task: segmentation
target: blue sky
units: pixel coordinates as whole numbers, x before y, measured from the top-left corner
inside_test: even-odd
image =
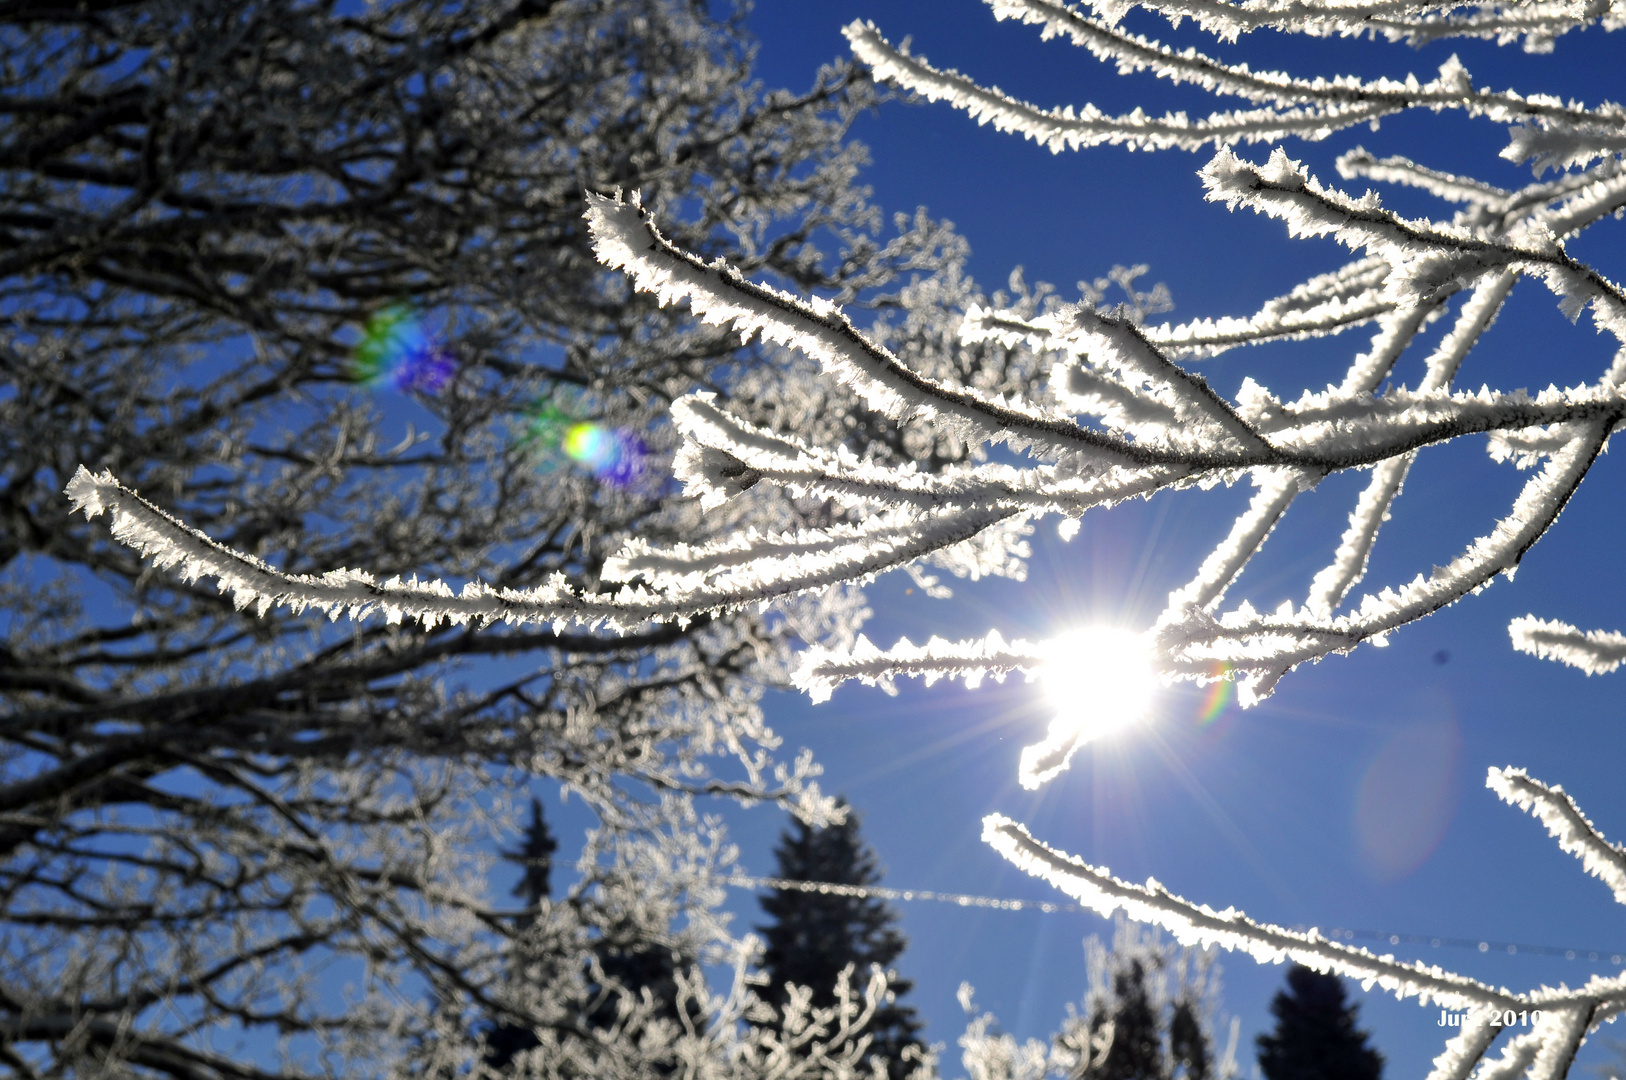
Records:
[[[853,800],[895,886],[1054,900],[1057,893],[1013,870],[978,840],[981,816],[995,809],[1027,823],[1041,839],[1137,881],[1153,876],[1187,898],[1287,925],[1368,929],[1626,951],[1626,912],[1528,817],[1500,803],[1482,784],[1487,766],[1515,764],[1570,791],[1607,835],[1626,836],[1621,677],[1591,678],[1511,651],[1506,622],[1527,612],[1588,627],[1626,627],[1626,567],[1616,555],[1626,493],[1618,466],[1607,455],[1516,577],[1371,647],[1291,673],[1265,705],[1201,724],[1202,694],[1172,689],[1159,696],[1152,721],[1076,757],[1071,771],[1036,794],[1016,786],[1016,756],[1047,722],[1035,688],[1018,681],[977,690],[906,685],[897,699],[850,685],[817,708],[787,693],[769,701],[769,718],[791,747],[809,745],[826,767],[825,785]],[[1016,266],[1061,287],[1142,261],[1173,291],[1176,319],[1242,313],[1347,257],[1331,242],[1290,241],[1280,224],[1204,202],[1196,172],[1209,155],[1100,149],[1058,156],[976,124],[945,106],[891,105],[856,125],[875,158],[866,178],[887,211],[927,207],[970,239],[975,277],[990,291]],[[873,587],[875,641],[1001,632],[1044,637],[1085,621],[1146,626],[1249,497],[1242,488],[1167,496],[1090,516],[1069,545],[1041,522],[1029,582],[959,585],[954,601],[931,601],[890,578]],[[840,26],[862,16],[932,60],[1039,103],[1207,112],[1207,98],[1146,76],[1123,78],[1082,51],[993,17],[975,0],[764,0],[751,18],[766,84],[805,87],[820,63],[845,52]],[[912,945],[899,964],[955,1075],[962,1018],[953,995],[963,979],[1018,1037],[1047,1035],[1084,990],[1082,937],[1111,929],[1092,915],[981,911],[918,903],[899,906]],[[1231,48],[1140,15],[1129,25],[1164,40],[1295,74],[1431,75],[1455,51],[1481,84],[1597,101],[1626,99],[1619,35],[1570,34],[1546,57],[1467,41],[1415,50],[1383,43],[1297,40],[1258,34]],[[1522,477],[1490,462],[1479,439],[1423,454],[1369,569],[1366,587],[1401,583],[1451,557],[1506,510]],[[1587,323],[1567,325],[1540,286],[1525,282],[1463,370],[1463,384],[1537,388],[1595,378],[1611,350]],[[1512,187],[1531,174],[1497,157],[1506,135],[1497,125],[1423,113],[1287,149],[1332,182],[1334,157],[1356,144]],[[1232,595],[1271,603],[1300,597],[1334,545],[1362,477],[1335,477],[1298,504]],[[1281,394],[1336,381],[1366,332],[1230,354],[1201,369],[1226,394],[1248,374]],[[1423,1075],[1443,1040],[1437,1013],[1376,994],[1361,997],[1364,1018],[1394,1077]],[[1400,945],[1389,949],[1519,990],[1609,970],[1605,963]],[[1283,969],[1225,957],[1226,1008],[1242,1018],[1244,1077]],[[748,869],[768,873],[779,818],[762,811],[728,815]],[[1606,221],[1571,249],[1619,281],[1622,225]],[[1384,192],[1386,203],[1413,214],[1431,209],[1413,192]],[[732,905],[748,923],[761,915],[743,892]],[[1581,1063],[1607,1060],[1609,1049],[1595,1038]]]

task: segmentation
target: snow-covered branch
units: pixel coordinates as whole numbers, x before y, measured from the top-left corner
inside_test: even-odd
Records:
[[[685,303],[706,324],[729,326],[748,342],[754,335],[799,350],[819,362],[828,375],[851,387],[872,409],[891,418],[935,419],[964,438],[1008,443],[1015,450],[1029,449],[1081,459],[1080,467],[1135,463],[1140,459],[1133,447],[1083,427],[1057,410],[936,382],[905,367],[898,359],[857,331],[836,305],[817,299],[804,301],[768,286],[750,282],[725,264],[709,265],[664,239],[635,196],[625,199],[588,194],[588,219],[598,256],[605,265],[626,271],[636,288],[655,295],[663,305]]]
[[[1094,18],[1055,0],[998,0],[996,15],[1041,25],[1044,38],[1063,37],[1125,73],[1144,70],[1175,83],[1194,84],[1209,92],[1268,104],[1262,109],[1215,113],[1195,122],[1180,112],[1153,119],[1140,111],[1111,117],[1092,104],[1045,109],[1014,98],[950,69],[940,69],[890,44],[872,23],[858,20],[843,29],[855,56],[873,69],[876,77],[933,100],[944,100],[981,122],[1024,136],[1056,152],[1105,144],[1147,149],[1218,147],[1293,137],[1318,140],[1351,126],[1413,108],[1455,109],[1499,123],[1524,124],[1506,155],[1518,160],[1539,156],[1556,166],[1580,163],[1617,148],[1626,138],[1626,110],[1610,102],[1590,109],[1543,96],[1476,90],[1466,69],[1452,56],[1432,80],[1346,77],[1305,79],[1224,62],[1189,49],[1176,50],[1117,27],[1114,20]]]
[[[1626,1009],[1626,975],[1593,979],[1577,990],[1547,988],[1519,995],[1422,963],[1407,963],[1325,939],[1315,930],[1301,933],[1254,921],[1232,907],[1219,911],[1175,896],[1153,879],[1140,887],[1036,840],[1025,827],[996,813],[984,818],[984,840],[1012,863],[1105,916],[1120,910],[1133,920],[1166,928],[1182,944],[1220,947],[1247,953],[1263,964],[1292,961],[1382,987],[1400,997],[1467,1011],[1462,1030],[1436,1059],[1428,1080],[1463,1080],[1470,1075],[1508,1080],[1521,1075],[1557,1080],[1567,1073],[1581,1042],[1598,1024]],[[1579,855],[1588,869],[1611,885],[1626,903],[1626,854],[1603,839],[1561,789],[1548,787],[1515,769],[1491,770],[1487,783],[1506,800],[1536,813],[1565,850]],[[1503,1027],[1498,1015],[1507,1010],[1532,1014],[1533,1029],[1510,1040],[1501,1055],[1475,1072]]]
[[[1550,51],[1554,37],[1602,19],[1607,28],[1621,26],[1622,16],[1584,0],[1552,0],[1518,5],[1492,4],[1445,4],[1412,0],[1383,0],[1361,3],[1305,3],[1301,0],[1272,0],[1244,5],[1217,0],[1090,0],[1090,6],[1108,25],[1114,25],[1137,5],[1176,21],[1190,19],[1221,40],[1232,41],[1256,29],[1269,28],[1316,36],[1362,37],[1374,34],[1415,46],[1446,37],[1489,37],[1504,45],[1523,38],[1528,52]],[[1047,34],[1073,10],[1056,0],[989,0],[997,18],[1013,18],[1045,25]]]
[[[1487,786],[1507,802],[1531,813],[1540,820],[1564,851],[1581,859],[1585,869],[1611,888],[1617,901],[1626,904],[1626,849],[1606,841],[1561,787],[1547,785],[1528,776],[1523,769],[1510,768],[1488,770]]]
[[[1509,628],[1514,647],[1543,659],[1553,659],[1580,669],[1589,674],[1608,674],[1619,668],[1626,659],[1626,636],[1618,632],[1600,630],[1582,631],[1577,627],[1554,620],[1541,620],[1533,615],[1511,621]]]
[[[1408,964],[1328,940],[1315,931],[1300,933],[1253,921],[1234,909],[1219,911],[1174,896],[1154,880],[1140,886],[1113,877],[1109,872],[1052,848],[1035,839],[1023,825],[996,813],[984,818],[983,840],[1020,869],[1043,879],[1105,917],[1121,909],[1133,920],[1166,928],[1181,944],[1212,945],[1249,954],[1261,963],[1278,963],[1287,958],[1311,967],[1379,985],[1402,998],[1417,997],[1423,1005],[1434,1001],[1448,1008],[1530,1009],[1532,997],[1495,989],[1471,979],[1422,964]],[[1554,999],[1552,1007],[1568,1003],[1567,999]]]

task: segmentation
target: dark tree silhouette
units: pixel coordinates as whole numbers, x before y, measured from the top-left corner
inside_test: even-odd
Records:
[[[1091,994],[1087,1021],[1081,1022],[1082,1030],[1064,1031],[1061,1042],[1080,1057],[1073,1074],[1089,1080],[1206,1080],[1212,1069],[1212,1052],[1197,995],[1201,990],[1180,980],[1172,1002],[1161,978],[1155,990],[1151,983],[1152,974],[1169,963],[1169,957],[1157,943],[1140,944],[1132,935],[1127,945],[1121,933],[1114,949],[1104,954],[1106,983]]]
[[[651,942],[646,929],[628,922],[611,921],[591,948],[597,969],[590,966],[584,1020],[591,1027],[606,1029],[614,1026],[622,993],[637,999],[646,988],[656,1004],[655,1014],[675,1019],[678,1015],[678,971],[693,965],[694,959],[661,942]],[[532,798],[530,822],[520,845],[502,852],[506,860],[522,869],[513,893],[530,910],[551,896],[552,858],[559,846],[546,822],[540,800]],[[540,1045],[531,1028],[499,1021],[488,1035],[487,1063],[499,1069],[510,1065],[517,1054]],[[535,912],[528,910],[516,920],[523,926],[534,922]]]
[[[693,967],[695,959],[662,942],[649,940],[648,933],[630,924],[625,927],[611,926],[593,949],[598,971],[590,973],[590,997],[585,1019],[589,1026],[609,1030],[616,1022],[622,996],[636,1002],[647,991],[653,1003],[655,1016],[670,1019],[680,1018],[677,972]],[[689,1018],[696,1023],[703,1022],[696,1013]]]
[[[535,919],[534,909],[551,895],[552,858],[559,846],[547,824],[540,800],[533,797],[531,801],[531,817],[523,839],[518,847],[501,851],[505,859],[521,866],[521,877],[511,893],[525,904],[526,911],[515,920],[521,927],[530,925]],[[485,1060],[488,1065],[499,1070],[509,1067],[517,1055],[540,1044],[531,1027],[502,1020],[491,1025],[487,1038]]]
[[[1381,1080],[1384,1060],[1380,1052],[1367,1045],[1367,1033],[1357,1028],[1358,1006],[1346,1002],[1343,980],[1336,976],[1318,973],[1296,964],[1287,972],[1287,988],[1277,993],[1270,1008],[1278,1023],[1274,1032],[1257,1038],[1259,1064],[1266,1080]]]
[[[540,800],[533,797],[531,801],[531,817],[524,839],[518,848],[506,850],[501,853],[508,861],[518,864],[522,869],[521,877],[511,894],[522,900],[527,909],[534,908],[551,894],[552,857],[557,850],[558,844],[546,822]],[[527,922],[534,917],[528,914],[520,917]]]
[[[1110,1046],[1104,1061],[1094,1074],[1102,1080],[1164,1080],[1166,1067],[1160,1018],[1150,998],[1145,982],[1145,964],[1140,958],[1132,958],[1112,976],[1112,1009],[1097,1011],[1093,1026],[1113,1025]]]
[[[1212,1069],[1212,1049],[1207,1036],[1203,1029],[1197,1007],[1194,1002],[1183,998],[1174,1005],[1169,1028],[1170,1060],[1176,1070],[1183,1070],[1186,1080],[1207,1080]]]
[[[811,988],[814,1007],[833,1004],[842,971],[851,964],[855,983],[862,985],[872,964],[888,969],[908,944],[896,925],[898,915],[880,899],[775,889],[759,901],[771,921],[757,928],[767,938],[762,967],[770,982],[762,991],[764,999],[780,1008],[789,1000],[788,984]],[[841,799],[846,815],[844,823],[816,829],[797,821],[775,847],[778,878],[861,886],[878,884],[883,876],[875,853],[860,837],[858,815]],[[918,1036],[922,1026],[913,1008],[895,1001],[878,1009],[869,1027],[872,1056],[882,1059],[892,1080],[907,1076],[923,1046]],[[893,979],[890,988],[900,998],[912,988],[911,980]]]

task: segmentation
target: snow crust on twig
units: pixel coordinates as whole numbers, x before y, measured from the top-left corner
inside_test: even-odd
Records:
[[[1530,614],[1512,621],[1508,627],[1514,648],[1544,659],[1552,659],[1580,669],[1590,675],[1608,674],[1618,669],[1626,659],[1626,634],[1601,630],[1583,631],[1572,625],[1554,620],[1542,620]]]
[[[1044,879],[1104,917],[1122,909],[1132,920],[1164,927],[1182,944],[1219,947],[1248,954],[1263,964],[1288,960],[1383,987],[1401,998],[1418,997],[1421,1004],[1437,1003],[1448,1008],[1530,1008],[1530,999],[1433,966],[1406,963],[1328,940],[1313,930],[1302,933],[1252,921],[1235,909],[1216,910],[1176,897],[1153,879],[1140,886],[1115,878],[1107,871],[1052,848],[1035,839],[1024,826],[998,813],[984,817],[983,840],[1020,869]]]
[[[1453,54],[1426,84],[1415,77],[1364,81],[1353,76],[1307,79],[1225,63],[1191,49],[1175,50],[1066,5],[1045,0],[1000,0],[995,9],[1004,17],[1041,25],[1044,38],[1061,37],[1116,65],[1120,73],[1145,70],[1176,83],[1192,83],[1207,91],[1265,104],[1265,108],[1215,113],[1196,121],[1179,112],[1153,119],[1140,110],[1111,117],[1092,104],[1045,109],[1012,97],[950,69],[940,69],[890,44],[874,24],[859,19],[843,29],[854,55],[873,69],[875,76],[934,101],[943,100],[999,130],[1020,134],[1055,152],[1106,144],[1145,149],[1224,147],[1243,142],[1277,141],[1292,136],[1318,141],[1339,130],[1413,108],[1460,109],[1469,115],[1519,126],[1504,157],[1580,164],[1619,146],[1626,110],[1610,102],[1590,109],[1545,96],[1476,90],[1466,69]]]
[[[1522,769],[1508,767],[1501,769],[1491,768],[1487,775],[1487,786],[1505,801],[1527,811],[1537,818],[1557,841],[1562,850],[1581,859],[1584,869],[1604,882],[1613,892],[1617,901],[1626,905],[1626,849],[1608,842],[1561,787],[1548,785],[1532,778]]]
[[[1089,5],[1106,24],[1115,25],[1136,5],[1161,14],[1176,24],[1188,18],[1223,41],[1232,41],[1256,29],[1269,28],[1317,36],[1359,37],[1378,34],[1416,47],[1441,38],[1458,37],[1488,38],[1505,45],[1523,38],[1527,52],[1550,52],[1554,37],[1601,20],[1606,28],[1617,29],[1626,17],[1618,5],[1602,5],[1586,0],[1542,0],[1522,4],[1417,2],[1413,0],[1380,0],[1358,3],[1307,3],[1302,0],[1267,0],[1242,4],[1216,0],[1090,0]],[[1057,24],[1077,10],[1058,0],[989,0],[997,18],[1013,18],[1045,25],[1047,36],[1063,31]]]
[[[895,693],[895,679],[900,676],[923,678],[928,686],[944,678],[963,678],[968,688],[978,687],[986,676],[1001,680],[1012,671],[1034,671],[1047,656],[1041,646],[1021,639],[1006,641],[996,629],[981,639],[950,641],[935,636],[919,647],[903,637],[890,649],[882,650],[860,634],[851,650],[813,646],[808,649],[792,681],[816,703],[828,700],[837,686],[850,679]]]
[[[589,194],[587,215],[596,254],[606,266],[626,271],[637,289],[654,295],[663,306],[684,303],[706,324],[731,327],[746,343],[754,336],[798,350],[818,361],[827,373],[851,387],[870,407],[888,417],[936,419],[964,439],[1007,443],[1017,450],[1033,447],[1054,453],[1081,456],[1105,464],[1134,462],[1133,450],[1079,425],[1060,411],[967,388],[943,385],[908,369],[896,357],[858,332],[836,305],[816,298],[804,301],[768,286],[752,283],[723,263],[707,264],[667,242],[636,199]]]

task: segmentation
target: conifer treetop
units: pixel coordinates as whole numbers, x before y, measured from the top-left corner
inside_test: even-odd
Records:
[[[1266,1080],[1381,1080],[1384,1062],[1382,1054],[1367,1045],[1367,1033],[1358,1028],[1358,1006],[1346,1001],[1343,980],[1296,964],[1289,967],[1286,974],[1287,987],[1276,994],[1269,1009],[1278,1022],[1274,1031],[1258,1036],[1259,1066]]]
[[[764,999],[783,1009],[802,987],[815,1005],[828,1005],[837,999],[842,985],[871,971],[887,972],[893,998],[877,1011],[866,1031],[871,1037],[871,1054],[893,1080],[905,1080],[926,1057],[926,1049],[919,1036],[922,1026],[912,1007],[897,1000],[913,986],[890,969],[908,944],[898,926],[898,914],[883,900],[872,896],[772,888],[758,900],[771,921],[755,928],[764,938],[762,969],[767,981]],[[860,816],[839,798],[842,820],[817,828],[797,819],[781,836],[775,848],[776,878],[852,887],[873,886],[883,879],[877,853],[859,836]]]

